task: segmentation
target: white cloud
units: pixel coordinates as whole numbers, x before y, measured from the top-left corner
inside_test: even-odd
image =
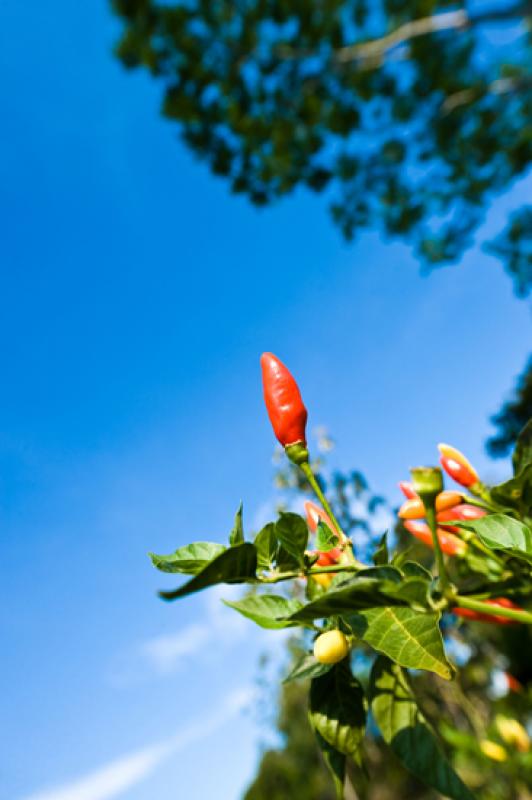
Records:
[[[184,659],[195,654],[208,642],[210,634],[208,625],[194,624],[173,633],[166,634],[149,639],[140,645],[139,652],[156,672],[160,674],[167,674],[173,671]]]
[[[203,599],[203,611],[201,621],[141,641],[115,654],[108,668],[106,678],[114,688],[128,688],[148,680],[153,676],[165,677],[186,666],[193,658],[195,662],[202,660],[206,663],[223,658],[236,642],[253,637],[257,639],[263,632],[239,614],[222,603],[222,599],[234,600],[242,596],[242,586],[221,585],[212,587]]]
[[[170,756],[191,745],[206,738],[228,722],[235,715],[251,702],[253,695],[253,688],[247,687],[230,693],[223,704],[208,718],[204,718],[182,730],[168,739],[153,745],[125,755],[70,783],[61,785],[49,790],[39,791],[22,800],[111,800],[150,776],[160,764]]]

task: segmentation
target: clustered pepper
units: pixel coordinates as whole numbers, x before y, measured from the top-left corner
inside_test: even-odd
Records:
[[[435,505],[438,541],[442,552],[451,556],[463,556],[467,549],[467,544],[455,534],[461,532],[458,527],[446,523],[450,521],[469,520],[479,519],[487,514],[487,510],[463,501],[466,499],[462,493],[453,491],[440,491],[435,498]],[[423,501],[416,491],[413,484],[407,481],[403,481],[398,484],[406,500],[399,509],[398,516],[403,520],[404,528],[427,546],[433,548],[434,542],[431,530],[428,524],[422,520],[426,513]],[[446,472],[464,487],[470,487],[479,482],[479,475],[462,453],[451,446],[439,444],[441,463]],[[457,606],[451,609],[453,614],[466,619],[503,625],[514,624],[514,620],[500,615],[487,613]],[[507,598],[485,599],[486,604],[498,607],[522,611],[520,607]]]
[[[428,547],[433,548],[434,544],[430,527],[421,519],[425,514],[425,509],[422,501],[409,482],[401,482],[399,485],[403,494],[408,498],[399,511],[399,516],[403,521],[406,530]],[[438,538],[442,552],[451,556],[459,556],[465,553],[467,546],[460,538],[438,526]],[[459,503],[462,497],[459,493],[444,491],[436,497],[436,508],[442,511]]]

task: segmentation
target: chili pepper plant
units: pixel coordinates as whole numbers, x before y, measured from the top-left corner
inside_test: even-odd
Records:
[[[284,364],[271,353],[264,353],[261,360],[265,404],[273,430],[287,457],[315,493],[316,502],[305,503],[305,517],[284,511],[249,540],[244,534],[242,506],[238,509],[228,542],[194,542],[168,555],[149,554],[155,567],[164,572],[189,576],[176,590],[159,592],[164,600],[173,601],[218,584],[247,584],[252,590],[240,599],[225,603],[257,625],[267,629],[304,628],[314,640],[286,680],[309,679],[309,719],[340,799],[344,797],[348,758],[364,773],[364,737],[370,715],[385,743],[407,769],[432,789],[454,800],[472,800],[474,794],[452,766],[452,735],[447,735],[445,748],[415,696],[411,671],[429,671],[440,681],[453,681],[457,671],[446,651],[440,625],[445,614],[446,624],[532,625],[532,420],[522,431],[512,457],[513,477],[496,486],[487,486],[463,453],[446,444],[439,445],[441,467],[423,466],[410,469],[411,479],[398,484],[406,498],[398,513],[406,531],[433,551],[432,570],[410,558],[407,551],[390,552],[385,532],[373,552],[371,564],[361,561],[334,513],[313,470],[306,439],[307,412],[296,381]],[[362,646],[374,654],[369,680],[361,679],[352,670],[352,653]],[[502,748],[488,739],[478,744],[486,757],[496,760]],[[284,592],[285,584],[305,582],[305,594]],[[444,473],[455,482],[452,488],[444,489]]]

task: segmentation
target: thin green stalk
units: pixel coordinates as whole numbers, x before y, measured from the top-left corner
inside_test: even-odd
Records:
[[[423,500],[425,507],[426,515],[426,519],[431,531],[439,579],[441,584],[442,591],[444,596],[449,589],[450,585],[444,559],[439,540],[437,528],[435,505],[435,496],[431,499],[426,497]]]
[[[302,470],[323,507],[329,516],[338,533],[343,537],[343,532],[317,480],[308,462],[305,462],[300,465],[301,470]]]
[[[482,543],[475,534],[472,534],[470,538],[463,537],[465,542],[475,548],[484,555],[488,557],[499,565],[500,567],[505,568],[506,564],[505,560],[496,554],[489,548]]]
[[[494,508],[492,499],[491,498],[491,494],[489,488],[480,481],[468,487],[471,494],[472,494],[479,498],[487,505],[492,509]]]
[[[452,600],[457,606],[488,615],[502,617],[528,624],[532,624],[532,613],[526,611],[498,606],[468,597],[457,596]]]
[[[493,510],[493,506],[492,506],[486,501],[477,499],[477,498],[471,495],[463,495],[464,502],[470,505],[481,508],[487,511],[489,510]]]
[[[334,514],[316,478],[308,461],[299,465],[324,509],[330,518],[340,538],[340,542],[347,542],[350,546],[345,551],[354,566],[358,569],[363,569],[367,566],[356,559],[353,553],[351,542],[344,534],[339,523]]]
[[[306,577],[321,574],[345,572],[357,572],[360,568],[358,564],[342,565],[332,565],[332,566],[312,568],[306,571],[303,570],[282,572],[267,578],[260,578],[261,583],[275,583],[300,577]]]

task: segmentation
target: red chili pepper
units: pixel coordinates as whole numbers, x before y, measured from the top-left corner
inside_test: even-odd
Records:
[[[438,538],[442,552],[450,556],[463,555],[467,549],[467,545],[459,538],[438,528]],[[412,535],[429,547],[433,548],[433,544],[432,533],[427,523],[417,520],[406,520],[403,525]]]
[[[414,499],[418,497],[417,493],[415,491],[411,482],[406,481],[402,481],[398,483],[398,485],[401,491],[407,499]]]
[[[440,511],[437,515],[437,521],[446,530],[457,532],[459,529],[454,526],[441,524],[451,520],[474,520],[485,516],[487,513],[484,509],[465,503]]]
[[[314,563],[318,566],[331,566],[337,564],[342,555],[342,550],[339,548],[334,548],[329,551],[314,551],[314,554],[318,553],[318,560]]]
[[[465,456],[457,449],[445,444],[439,444],[438,448],[441,454],[440,463],[449,476],[462,486],[469,487],[479,482],[479,477],[477,472]]]
[[[306,445],[306,433],[307,411],[303,403],[299,389],[293,376],[280,360],[271,353],[263,353],[261,359],[264,397],[270,421],[277,439],[285,448],[297,444]]]
[[[523,685],[512,675],[508,672],[505,672],[504,674],[507,681],[508,689],[509,690],[517,693],[525,691]]]
[[[516,624],[516,621],[508,618],[476,611],[460,607],[453,607],[452,613],[460,617],[466,618],[471,620],[499,624],[501,625]],[[487,604],[521,611],[523,609],[507,598],[497,598],[483,601]]]

